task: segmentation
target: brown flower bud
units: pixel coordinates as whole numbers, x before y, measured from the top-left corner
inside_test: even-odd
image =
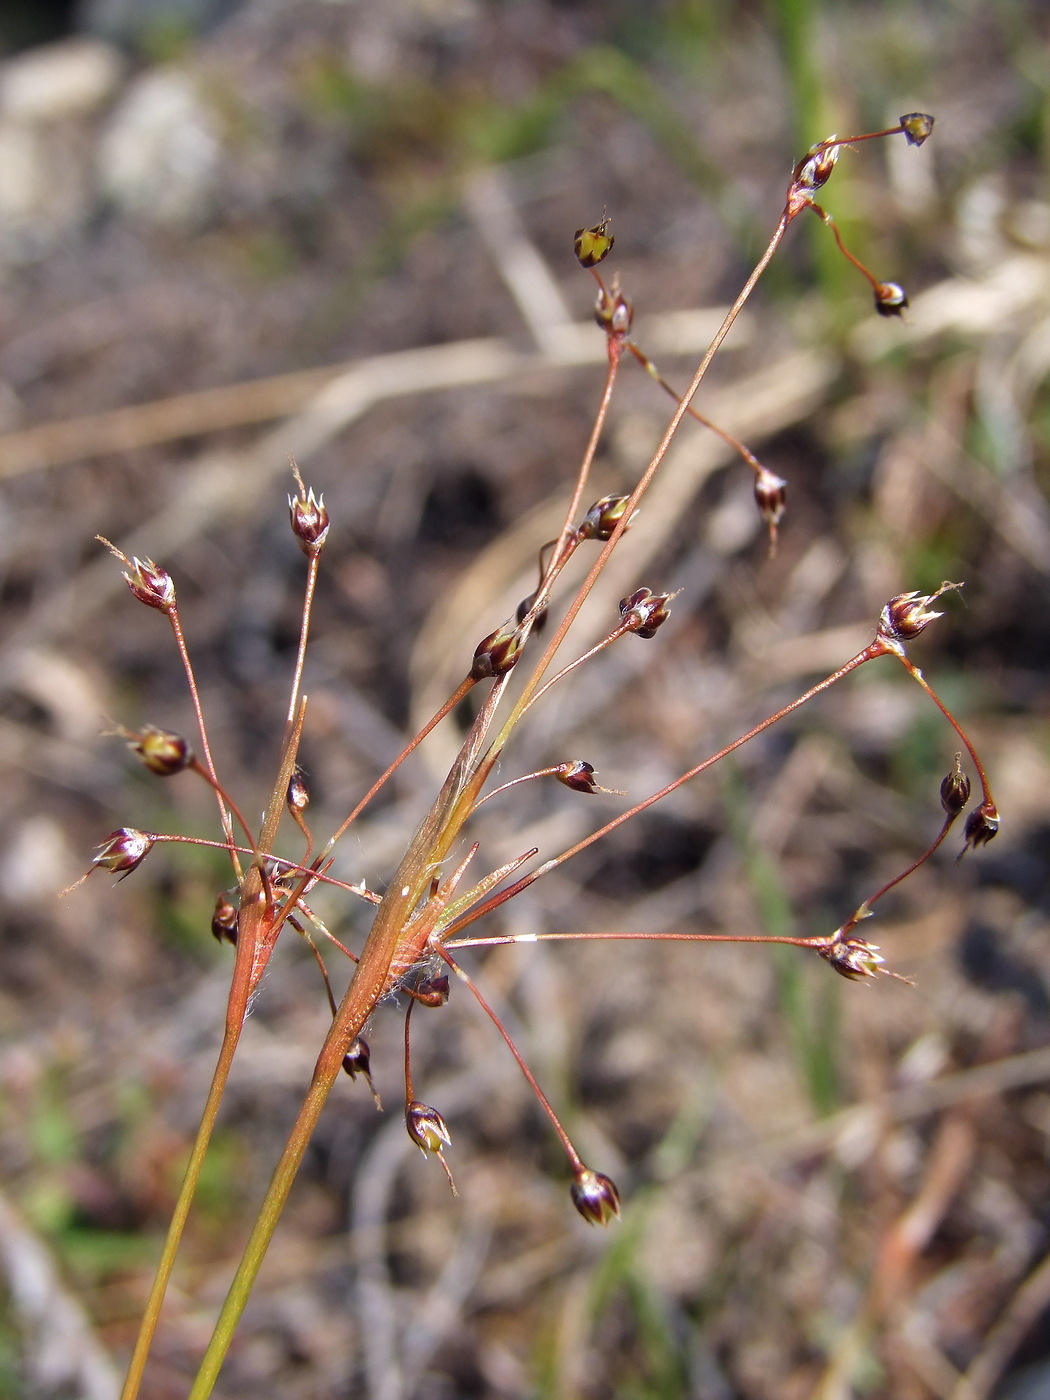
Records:
[[[211,931],[217,942],[227,941],[235,947],[237,943],[238,925],[238,910],[230,901],[224,893],[220,892],[216,899],[215,907],[211,924]]]
[[[623,517],[630,497],[623,495],[610,495],[600,499],[591,506],[577,530],[577,535],[580,540],[608,541],[617,525]],[[637,510],[632,515],[625,529],[630,527],[637,515]]]
[[[193,754],[186,741],[179,735],[147,725],[140,734],[131,736],[128,747],[139,755],[146,767],[155,774],[162,776],[170,776],[183,771],[193,762]]]
[[[898,122],[903,129],[908,145],[921,146],[930,135],[934,125],[934,117],[925,113],[916,112],[903,115]]]
[[[992,840],[999,831],[1000,819],[997,809],[991,801],[986,800],[971,812],[966,821],[964,828],[965,843],[962,854],[969,849],[976,849]]]
[[[428,1153],[441,1154],[443,1147],[451,1144],[451,1139],[444,1121],[439,1112],[434,1108],[414,1100],[406,1106],[406,1126],[409,1136],[424,1154]]]
[[[324,505],[323,495],[315,498],[312,487],[304,499],[298,496],[288,496],[292,531],[296,536],[301,550],[308,555],[317,555],[323,547],[330,527],[329,515]],[[301,479],[299,485],[303,489]]]
[[[840,929],[828,943],[818,947],[819,954],[841,975],[850,980],[859,980],[877,975],[885,959],[879,954],[877,946]]]
[[[612,1219],[620,1217],[620,1198],[618,1190],[613,1181],[606,1175],[581,1167],[578,1171],[570,1189],[573,1204],[582,1217],[590,1224],[606,1226]]]
[[[902,287],[898,284],[891,282],[883,282],[876,285],[874,289],[874,304],[876,312],[882,316],[887,317],[895,316],[901,317],[904,309],[909,305],[908,298]]]
[[[516,610],[516,620],[519,625],[523,622],[536,603],[539,593],[539,589],[521,601]],[[548,605],[544,604],[535,615],[532,622],[532,630],[537,633],[543,630],[548,618],[549,610]]]
[[[600,790],[594,776],[595,770],[591,764],[582,760],[573,760],[561,763],[554,769],[554,774],[560,782],[576,791],[593,794]]]
[[[796,167],[793,175],[792,184],[793,190],[806,194],[810,193],[822,187],[830,177],[841,154],[842,147],[837,145],[829,147],[824,142],[814,145]],[[833,135],[826,140],[833,141],[837,138]]]
[[[640,637],[648,639],[653,637],[658,629],[669,617],[668,603],[673,595],[655,595],[647,588],[641,588],[627,598],[621,600],[619,605],[622,621],[626,628]]]
[[[754,476],[754,497],[760,511],[771,530],[775,530],[783,516],[786,506],[786,494],[787,482],[766,468],[762,467]]]
[[[286,798],[288,806],[291,812],[300,815],[304,812],[310,801],[310,796],[305,775],[300,767],[296,765],[293,770],[288,786]]]
[[[97,866],[120,874],[122,879],[138,867],[152,848],[155,840],[152,836],[136,829],[124,827],[113,832],[100,847],[92,862],[92,867]]]
[[[878,628],[878,636],[884,641],[895,644],[914,638],[932,621],[944,615],[940,612],[930,611],[930,605],[946,591],[960,589],[962,585],[944,581],[932,595],[923,595],[915,590],[891,599],[883,609]]]
[[[471,675],[472,679],[478,680],[499,676],[512,669],[520,656],[524,643],[520,627],[515,623],[508,622],[488,635],[478,646],[474,654]]]
[[[604,214],[598,225],[577,230],[574,239],[574,252],[582,267],[589,269],[594,267],[604,260],[614,245],[614,237],[609,231],[609,218]]]
[[[962,754],[956,753],[954,768],[944,779],[940,787],[940,796],[943,809],[947,815],[953,818],[957,817],[969,802],[971,791],[970,779],[962,768]]]

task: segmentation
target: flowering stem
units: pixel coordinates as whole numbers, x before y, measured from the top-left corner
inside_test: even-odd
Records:
[[[929,685],[922,673],[900,650],[894,653],[908,672],[926,692],[951,725],[966,748],[978,774],[982,789],[983,802],[994,803],[987,777],[980,759],[972,743],[956,719]]]
[[[313,599],[315,591],[320,559],[320,551],[310,553],[301,624],[299,644],[290,695],[289,705],[285,729],[286,744],[294,722],[308,641]]]
[[[548,1117],[568,1157],[575,1174],[584,1169],[584,1165],[561,1123],[555,1111],[513,1041],[498,1015],[487,1002],[472,979],[447,951],[445,947],[439,947],[437,951],[445,962],[468,987],[481,1007],[499,1032]],[[406,1020],[406,1073],[407,1069],[407,1024]]]

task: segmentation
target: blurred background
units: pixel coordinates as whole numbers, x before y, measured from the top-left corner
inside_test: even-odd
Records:
[[[625,1219],[609,1232],[589,1230],[570,1207],[565,1162],[511,1059],[465,992],[414,1019],[416,1093],[447,1117],[460,1199],[406,1138],[401,1115],[401,1015],[384,1006],[368,1032],[382,1116],[360,1082],[336,1088],[218,1392],[229,1397],[693,1397],[697,1400],[1050,1396],[1050,609],[1050,16],[1039,0],[240,0],[6,0],[0,11],[0,749],[8,768],[0,796],[0,1274],[0,1396],[111,1398],[129,1349],[215,1058],[232,958],[209,934],[212,906],[231,876],[214,851],[162,846],[119,888],[103,873],[58,900],[117,826],[218,836],[212,795],[188,776],[157,782],[103,729],[151,723],[193,733],[184,679],[164,618],[132,600],[96,533],[174,573],[221,775],[249,815],[262,809],[278,752],[305,571],[284,511],[292,453],[332,513],[306,678],[312,825],[324,836],[466,672],[475,645],[533,588],[535,551],[555,533],[600,394],[604,340],[590,318],[594,285],[572,258],[573,232],[608,211],[640,345],[681,385],[776,223],[793,161],[822,136],[881,127],[916,109],[937,115],[928,144],[867,143],[844,155],[822,198],[853,250],[912,299],[904,325],[873,316],[870,292],[815,219],[798,220],[698,401],[790,484],[778,553],[770,559],[746,466],[690,424],[584,618],[575,649],[601,636],[632,589],[682,590],[658,638],[628,638],[560,687],[507,751],[502,780],[569,757],[591,761],[603,785],[643,797],[818,680],[865,644],[888,597],[951,579],[967,585],[910,650],[982,751],[1004,820],[996,843],[956,865],[961,836],[883,903],[864,931],[913,983],[849,984],[796,950],[644,943],[512,946],[466,956],[592,1164],[620,1183]],[[829,932],[926,847],[942,823],[937,791],[958,744],[930,702],[890,658],[866,670],[499,911],[480,931]],[[285,934],[248,1026],[147,1379],[147,1400],[183,1396],[325,1032],[327,1006],[310,950]],[[534,845],[552,856],[624,808],[624,800],[534,783],[494,800],[476,824],[486,869]],[[456,749],[456,725],[435,734],[343,843],[337,873],[381,890]],[[670,414],[658,385],[625,364],[590,496],[631,487]],[[318,893],[318,912],[357,947],[370,908]]]

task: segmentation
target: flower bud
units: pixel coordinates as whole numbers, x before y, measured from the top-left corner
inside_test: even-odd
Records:
[[[954,820],[966,806],[971,796],[971,786],[969,778],[962,768],[962,754],[956,753],[954,769],[944,779],[940,787],[940,795],[943,811]]]
[[[606,1226],[612,1219],[620,1217],[620,1198],[618,1190],[613,1181],[606,1175],[581,1167],[578,1171],[570,1189],[573,1204],[582,1217],[590,1224]]]
[[[600,790],[594,776],[595,770],[591,764],[582,760],[573,760],[561,763],[554,769],[554,774],[560,782],[576,791],[593,794]]]
[[[591,506],[577,530],[577,535],[580,540],[608,541],[617,525],[623,517],[630,497],[623,495],[610,495],[600,499]],[[634,511],[625,529],[629,529],[637,515]]]
[[[766,468],[762,467],[754,476],[754,498],[763,517],[771,531],[775,531],[785,511],[787,482]]]
[[[878,628],[878,635],[882,640],[895,644],[914,638],[932,621],[944,615],[940,612],[930,611],[930,604],[947,591],[962,588],[961,584],[943,582],[932,595],[923,595],[915,590],[891,599],[883,609]]]
[[[828,943],[818,947],[819,954],[841,975],[850,980],[859,980],[876,975],[884,961],[876,946],[851,934],[844,934],[840,928]]]
[[[874,291],[874,304],[876,312],[880,315],[886,317],[896,316],[901,317],[904,309],[909,305],[908,298],[902,287],[898,284],[891,282],[885,282],[876,284]]]
[[[479,680],[502,675],[513,668],[520,656],[524,643],[519,625],[508,622],[484,638],[475,651],[471,671],[472,679]]]
[[[235,947],[237,943],[238,925],[238,910],[230,901],[225,894],[220,892],[216,899],[215,907],[211,924],[211,931],[217,942],[227,941]]]
[[[619,605],[623,624],[631,631],[640,637],[648,639],[653,637],[658,629],[669,617],[668,603],[673,595],[653,595],[648,588],[641,588],[627,598],[621,600]]]
[[[449,978],[446,974],[436,977],[423,979],[411,990],[414,999],[429,1007],[436,1008],[445,1005],[449,998],[450,989],[449,984]]]
[[[409,1136],[424,1154],[431,1153],[440,1155],[445,1145],[450,1145],[451,1139],[443,1119],[436,1109],[414,1100],[406,1106],[406,1126]]]
[[[120,873],[122,878],[137,868],[152,848],[155,840],[152,836],[136,829],[124,827],[113,832],[100,847],[92,862],[92,866],[104,868],[114,873]]]
[[[967,819],[964,828],[965,843],[963,853],[969,849],[976,849],[992,840],[999,833],[1000,819],[996,806],[990,800],[986,800],[971,813]]]
[[[288,807],[292,813],[300,815],[304,812],[310,801],[310,796],[304,773],[300,767],[296,764],[290,778],[286,798]]]
[[[516,610],[516,621],[520,626],[534,606],[539,594],[539,589],[521,601]],[[549,610],[548,605],[544,604],[533,617],[532,624],[532,630],[537,633],[543,630],[548,618]]]
[[[934,125],[934,117],[925,113],[916,112],[903,115],[899,121],[909,145],[921,146],[930,135]]]
[[[176,602],[175,586],[169,573],[149,559],[139,559],[135,557],[130,560],[130,569],[123,575],[135,597],[147,605],[165,612],[170,612]]]
[[[589,270],[602,262],[614,246],[614,237],[609,231],[609,218],[604,214],[598,225],[577,230],[574,239],[574,252],[582,267]]]
[[[186,741],[179,735],[148,725],[141,733],[131,737],[128,747],[139,755],[147,768],[158,776],[170,776],[183,771],[193,762],[194,756]]]
[[[292,531],[296,536],[301,550],[308,555],[318,555],[324,545],[330,525],[329,515],[324,505],[323,495],[315,498],[312,487],[306,495],[305,500],[298,496],[288,496]],[[299,485],[303,489],[301,479]]]

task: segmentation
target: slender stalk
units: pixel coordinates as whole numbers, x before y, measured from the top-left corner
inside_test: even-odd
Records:
[[[309,635],[313,599],[315,592],[320,559],[320,552],[310,553],[301,623],[299,643],[290,694],[289,706],[285,726],[285,743],[289,737],[295,718]]]
[[[622,343],[610,335],[608,339],[608,367],[600,403],[577,477],[572,498],[548,568],[548,584],[553,581],[556,572],[565,562],[564,554],[566,545],[582,500],[583,493],[604,427],[622,355]]]
[[[193,668],[176,604],[172,603],[167,613],[186,676],[197,721],[205,767],[216,794],[222,827],[237,879],[241,879],[243,872],[234,844],[232,820],[217,779],[217,775],[210,748],[201,702]]]
[[[831,940],[827,935],[809,936],[659,932],[655,933],[614,931],[610,932],[577,932],[507,935],[501,935],[452,941],[442,946],[441,953],[448,948],[460,949],[546,941],[602,940],[607,941],[682,941],[785,944],[792,946],[815,948],[827,945]]]
[[[940,699],[925,679],[921,670],[912,663],[902,652],[896,650],[895,654],[908,672],[926,692],[950,724],[966,748],[978,774],[982,789],[983,801],[990,803],[994,801],[985,771],[978,755],[972,743],[956,719]]]
[[[450,925],[446,936],[451,937],[483,915],[490,912],[540,878],[684,784],[708,769],[820,693],[826,690],[865,663],[887,653],[891,649],[877,637],[871,644],[822,681],[701,763],[697,765],[654,794],[640,802],[558,856],[553,858],[462,916]]]

